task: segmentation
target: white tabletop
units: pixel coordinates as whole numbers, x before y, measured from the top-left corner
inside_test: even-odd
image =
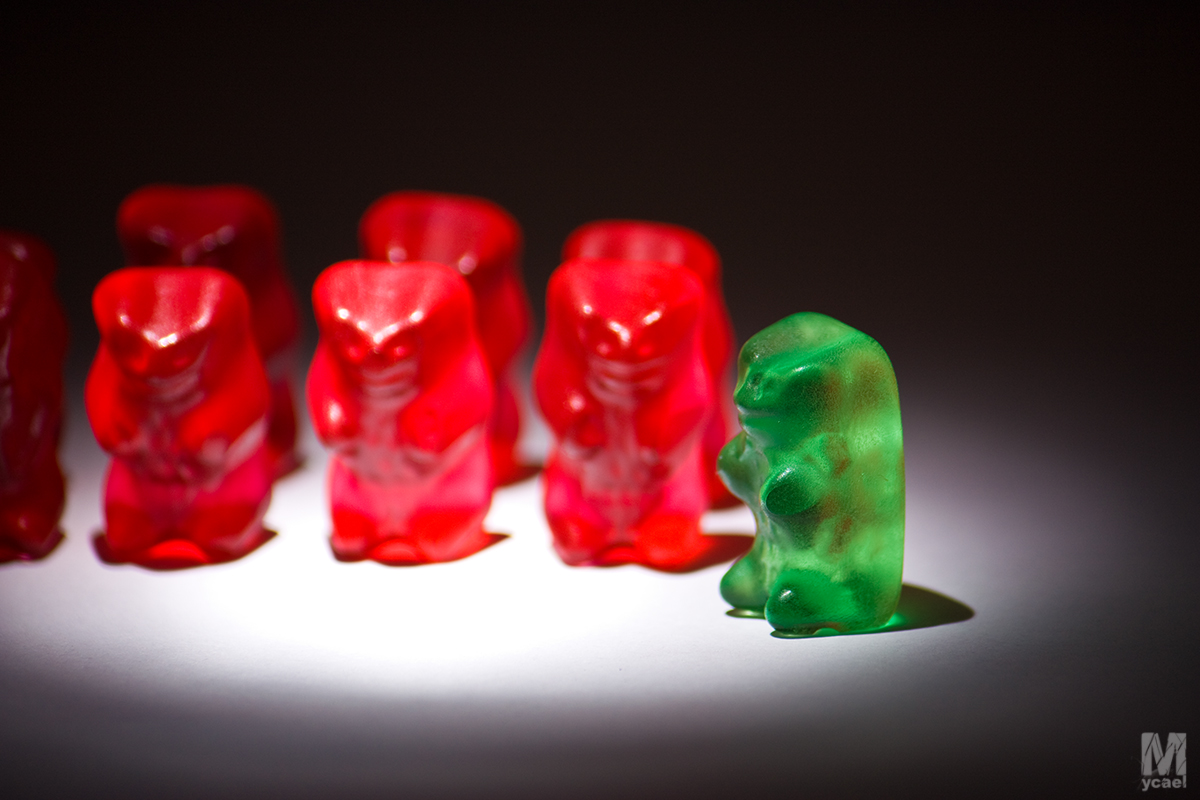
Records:
[[[303,437],[306,467],[278,483],[266,521],[280,535],[241,562],[165,573],[100,563],[88,540],[99,527],[104,458],[76,407],[62,451],[71,486],[62,546],[43,562],[0,567],[0,741],[31,765],[28,786],[187,796],[284,787],[290,796],[407,791],[523,796],[600,796],[685,789],[694,796],[746,787],[806,787],[827,792],[929,787],[930,777],[968,775],[981,788],[1025,787],[1056,774],[1123,790],[1136,782],[1139,733],[1196,719],[1190,657],[1146,639],[1165,619],[1136,616],[1143,589],[1191,591],[1180,563],[1137,547],[1135,514],[1109,472],[1039,438],[932,397],[905,405],[908,487],[905,583],[944,595],[973,617],[905,631],[796,640],[774,638],[763,620],[731,618],[716,588],[724,565],[676,576],[633,566],[609,569],[566,567],[551,550],[537,478],[498,491],[486,526],[511,537],[462,562],[407,568],[337,563],[329,552],[323,452],[308,430]],[[705,517],[710,532],[754,532],[751,514],[743,507]],[[1154,670],[1157,691],[1138,690],[1138,671]],[[545,447],[536,431],[527,447]]]

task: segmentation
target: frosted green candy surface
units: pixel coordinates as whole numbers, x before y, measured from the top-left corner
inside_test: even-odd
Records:
[[[884,350],[874,339],[826,315],[799,312],[752,336],[740,352],[735,400],[743,430],[721,451],[717,468],[724,482],[754,513],[758,530],[753,547],[721,580],[721,595],[738,610],[763,614],[777,631],[806,635],[825,627],[847,632],[885,625],[895,610],[901,590],[905,513],[905,484],[901,419],[895,374]]]

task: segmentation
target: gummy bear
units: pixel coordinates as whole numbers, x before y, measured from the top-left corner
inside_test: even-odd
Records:
[[[333,450],[328,477],[333,526],[331,546],[339,561],[374,560],[391,566],[455,560],[477,552],[500,538],[484,532],[481,525],[495,489],[486,428],[493,402],[492,380],[476,333],[474,298],[465,280],[445,264],[426,262],[395,264],[351,260],[331,266],[320,275],[313,290],[313,302],[321,338],[308,376],[307,393],[310,412],[320,439]]]
[[[736,412],[732,402],[734,341],[732,324],[724,299],[721,281],[721,261],[716,249],[705,237],[687,228],[664,223],[628,220],[603,220],[585,224],[573,231],[564,244],[563,260],[581,257],[654,261],[683,266],[695,273],[706,290],[701,325],[702,344],[712,381],[712,391],[718,407],[706,426],[702,442],[706,477],[711,507],[726,507],[737,502],[721,481],[716,470],[717,457],[721,449],[738,431]]]
[[[520,263],[523,236],[516,220],[498,205],[477,197],[410,191],[391,193],[374,202],[362,216],[359,231],[362,258],[395,263],[431,261],[447,264],[465,277],[474,295],[477,329],[494,382],[495,401],[489,427],[490,446],[498,483],[506,484],[530,474],[520,463],[515,450],[521,424],[514,362],[531,335],[532,321],[530,304],[521,278]]]
[[[261,526],[271,493],[271,470],[265,444],[270,393],[264,369],[250,336],[249,303],[240,283],[224,271],[201,267],[181,268],[124,268],[102,279],[93,296],[93,309],[102,340],[86,384],[86,409],[98,442],[113,458],[107,478],[105,497],[106,532],[94,540],[99,557],[113,563],[130,562],[153,568],[177,568],[230,561],[251,552],[274,535]]]
[[[721,581],[721,596],[738,610],[761,613],[780,633],[805,635],[826,627],[842,632],[868,629],[885,624],[896,609],[901,587],[905,515],[905,480],[900,409],[895,375],[886,353],[874,339],[828,316],[799,312],[754,335],[741,350],[735,398],[743,430],[720,452],[719,472],[731,490],[751,507],[758,527],[753,549],[733,566]]]
[[[68,337],[65,317],[53,289],[55,259],[48,247],[31,235],[0,230],[0,563],[15,560],[36,560],[49,554],[63,538],[58,524],[64,505],[64,479],[56,456],[63,410],[63,367]]]
[[[546,333],[534,367],[534,394],[556,441],[545,471],[545,509],[558,555],[570,565],[609,565],[636,563],[667,571],[689,569],[723,543],[700,533],[699,520],[708,503],[700,442],[713,405],[711,381],[699,331],[706,296],[701,282],[687,270],[656,262],[580,258],[561,265],[552,276],[548,288]]]
[[[123,201],[118,212],[118,234],[129,266],[207,266],[221,269],[238,278],[250,299],[252,335],[267,372],[271,396],[267,441],[268,455],[275,476],[287,473],[299,464],[295,449],[296,425],[292,380],[299,329],[299,308],[282,265],[278,216],[271,202],[258,191],[239,185],[202,186],[149,185],[136,190]]]

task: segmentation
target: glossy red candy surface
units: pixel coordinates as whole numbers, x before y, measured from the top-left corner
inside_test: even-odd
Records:
[[[253,337],[267,371],[271,394],[267,448],[276,475],[286,472],[298,464],[295,449],[296,424],[291,375],[294,365],[293,349],[299,336],[299,310],[283,267],[278,216],[271,202],[260,192],[241,185],[202,186],[150,185],[133,192],[123,201],[118,212],[118,234],[129,266],[207,266],[223,270],[239,279],[249,298]]]
[[[317,280],[312,298],[321,338],[308,376],[307,393],[310,412],[320,440],[332,450],[328,479],[333,527],[331,543],[335,556],[344,561],[374,560],[385,564],[402,565],[455,560],[475,553],[498,539],[481,528],[495,485],[487,429],[493,402],[492,381],[476,331],[474,299],[465,279],[444,264],[427,262],[396,264],[349,260],[329,267]]]
[[[399,263],[431,261],[449,265],[465,278],[474,295],[477,331],[494,381],[495,403],[488,430],[498,482],[507,483],[528,473],[519,463],[514,452],[520,428],[514,361],[530,337],[532,314],[519,269],[523,238],[517,222],[500,206],[481,198],[424,192],[397,192],[378,199],[362,216],[359,231],[361,256],[376,261]]]
[[[154,568],[174,568],[224,562],[246,555],[274,535],[261,526],[271,492],[271,469],[265,447],[269,393],[262,362],[250,336],[249,304],[240,283],[223,270],[196,268],[126,268],[106,276],[93,294],[93,309],[102,340],[86,384],[86,409],[98,443],[113,456],[105,489],[106,530],[95,542],[99,554],[107,561],[135,563]]]
[[[733,401],[733,359],[735,355],[733,330],[722,289],[720,257],[707,238],[687,228],[663,223],[629,220],[603,220],[586,224],[576,229],[567,239],[563,249],[563,259],[586,258],[603,258],[659,262],[686,267],[699,278],[705,293],[701,315],[701,337],[705,357],[712,379],[712,390],[717,406],[706,427],[702,444],[705,474],[711,505],[726,506],[738,503],[717,476],[716,461],[721,448],[740,431]]]
[[[534,368],[534,395],[556,440],[545,474],[545,507],[557,552],[566,563],[576,565],[642,564],[664,570],[682,570],[730,557],[749,543],[700,535],[699,521],[708,504],[701,440],[713,409],[712,381],[704,354],[701,329],[706,297],[704,286],[690,271],[657,262],[578,258],[561,265],[552,276],[548,288],[546,332]]]
[[[63,366],[67,343],[67,327],[63,311],[52,289],[56,263],[50,249],[34,236],[10,231],[0,231],[0,562],[38,559],[50,553],[63,537],[57,525],[64,506],[64,479],[56,456],[63,411]]]

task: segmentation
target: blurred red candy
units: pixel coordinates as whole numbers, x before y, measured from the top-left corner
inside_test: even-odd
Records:
[[[321,337],[306,384],[309,409],[319,437],[333,452],[328,473],[333,527],[331,545],[336,557],[344,561],[372,560],[393,565],[448,561],[474,554],[499,538],[484,532],[481,524],[490,504],[495,483],[486,428],[493,404],[493,385],[475,328],[476,308],[467,282],[445,264],[426,262],[398,264],[349,260],[329,267],[317,280],[312,299]]]
[[[718,542],[700,534],[699,521],[708,504],[701,440],[713,409],[712,383],[704,353],[701,324],[707,299],[704,286],[690,271],[659,262],[577,258],[560,266],[551,277],[548,291],[546,331],[534,368],[534,395],[557,441],[545,471],[545,508],[558,554],[571,565],[608,565],[634,562],[665,570],[688,569],[707,556]]]
[[[107,276],[93,294],[93,309],[102,340],[88,378],[85,400],[89,419],[99,444],[113,456],[105,492],[106,531],[94,541],[101,558],[111,562],[131,562],[154,568],[177,568],[230,561],[250,553],[273,535],[261,525],[269,501],[272,477],[266,446],[269,390],[262,362],[250,336],[249,304],[240,283],[224,271],[201,267],[182,268],[125,268]]]
[[[492,456],[499,483],[508,483],[528,473],[518,462],[515,451],[520,425],[515,360],[531,334],[532,314],[519,269],[523,237],[516,221],[502,207],[481,198],[422,192],[398,192],[381,197],[363,214],[359,230],[361,256],[370,260],[396,263],[432,261],[450,266],[465,278],[474,295],[477,330],[494,383],[495,402],[489,427]]]
[[[58,524],[64,505],[64,480],[56,457],[63,412],[63,370],[67,341],[67,322],[52,287],[56,264],[50,248],[31,235],[0,230],[0,563],[15,560],[31,560],[45,557],[63,539]]]
[[[720,257],[707,238],[687,228],[663,223],[627,220],[604,220],[589,223],[577,228],[567,239],[563,249],[564,262],[575,258],[602,258],[659,262],[686,267],[699,278],[705,293],[701,315],[701,335],[704,354],[712,379],[712,393],[718,407],[706,426],[702,444],[705,478],[712,507],[730,506],[738,502],[719,479],[716,470],[716,458],[722,447],[740,431],[733,401],[733,359],[735,354],[733,330],[722,289]]]
[[[299,309],[282,264],[278,216],[271,202],[258,191],[239,185],[203,186],[150,185],[141,188],[126,197],[118,212],[118,234],[129,266],[204,266],[219,268],[239,279],[249,298],[253,338],[267,372],[271,396],[267,439],[268,457],[277,476],[297,466],[295,449],[296,421],[291,378],[294,365],[294,348],[299,335]]]

